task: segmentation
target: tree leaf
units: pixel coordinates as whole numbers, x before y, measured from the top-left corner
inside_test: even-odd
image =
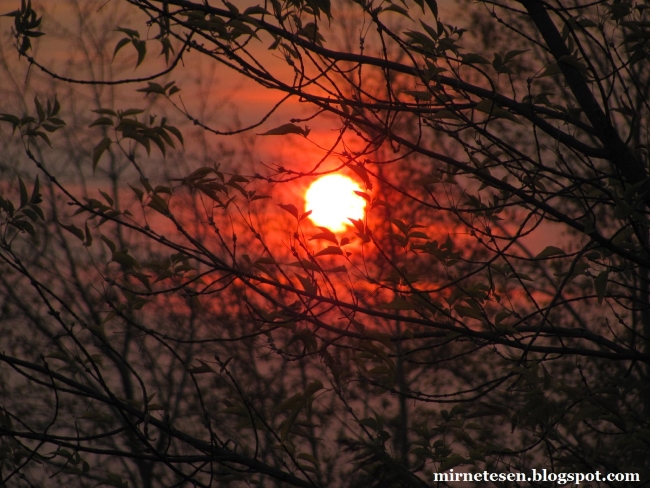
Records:
[[[105,192],[101,190],[99,190],[99,191],[102,196],[112,208],[113,204],[114,206],[114,201],[112,197],[111,197]]]
[[[121,118],[128,117],[141,114],[145,111],[141,109],[135,109],[131,108],[133,109],[128,109],[120,113]]]
[[[313,271],[321,271],[321,269],[317,264],[313,263],[312,262],[305,259],[303,259],[303,260],[287,264],[289,266],[303,268],[303,269]]]
[[[264,133],[258,134],[262,136],[281,135],[294,134],[298,134],[306,137],[309,134],[310,130],[308,127],[304,128],[292,123],[288,123],[275,128],[268,131]]]
[[[383,12],[388,11],[393,11],[398,13],[410,19],[411,19],[407,10],[404,8],[394,4],[392,4],[387,7],[384,7],[382,10]]]
[[[93,157],[92,161],[93,167],[93,172],[95,171],[98,163],[102,155],[108,148],[112,142],[110,138],[104,137],[95,147],[93,151]]]
[[[539,78],[561,74],[562,72],[560,68],[557,63],[558,62],[552,61],[554,62],[549,63],[544,70],[540,75],[538,75]]]
[[[108,246],[112,254],[114,254],[115,253],[117,249],[115,244],[114,244],[112,240],[108,239],[106,236],[102,235],[101,234],[101,238],[104,243]]]
[[[352,164],[348,164],[347,167],[356,173],[363,182],[367,190],[372,190],[373,187],[368,174],[363,165],[357,163]]]
[[[180,130],[173,126],[167,125],[165,125],[165,130],[166,130],[172,133],[181,143],[181,145],[184,145],[184,140],[182,134]],[[172,93],[173,87],[169,94],[170,96]],[[175,91],[179,91],[178,89]]]
[[[305,396],[301,393],[296,393],[276,406],[274,410],[277,412],[280,412],[289,410],[294,411],[298,408],[302,407],[305,402]],[[298,337],[297,334],[294,338]]]
[[[448,470],[454,467],[467,462],[467,460],[458,454],[452,454],[449,456],[440,463],[438,470],[439,472],[443,472]]]
[[[299,218],[299,214],[297,209],[295,205],[291,204],[278,204],[279,207],[293,215],[296,219],[297,221]]]
[[[144,195],[144,191],[141,189],[133,186],[129,184],[128,186],[131,188],[141,202],[142,202]]]
[[[354,191],[355,194],[361,197],[368,202],[372,201],[371,200],[370,196],[366,193],[361,191]]]
[[[431,92],[424,90],[402,90],[402,93],[404,93],[420,101],[429,101],[433,98]]]
[[[117,44],[114,50],[113,59],[114,59],[120,49],[132,41],[128,38],[122,38]]]
[[[28,233],[31,237],[35,237],[35,230],[33,226],[29,221],[23,220],[19,220],[15,219],[17,220],[10,221],[10,224]]]
[[[21,208],[25,206],[29,203],[29,199],[26,187],[24,182],[20,176],[18,178],[19,182],[20,196],[20,206]]]
[[[282,424],[280,431],[281,443],[285,443],[292,428],[300,412],[301,408],[296,408]]]
[[[448,109],[443,109],[435,112],[431,118],[436,119],[451,119],[460,120],[459,116],[450,110]]]
[[[392,219],[392,218],[388,220],[395,225],[405,236],[407,235],[409,231],[409,227],[407,224],[402,221],[398,219]]]
[[[84,245],[85,247],[89,247],[92,245],[93,239],[92,235],[89,230],[87,220],[85,223],[85,236]]]
[[[323,383],[319,380],[317,379],[308,384],[305,392],[305,396],[308,398],[312,397],[316,392],[322,390],[324,387]]]
[[[437,0],[425,0],[427,5],[428,5],[431,10],[432,13],[437,20],[438,16],[438,9]]]
[[[512,316],[512,313],[508,311],[501,311],[496,314],[494,320],[495,324],[499,325],[502,321],[511,316]]]
[[[155,193],[151,195],[151,201],[146,205],[164,215],[168,215],[169,211],[167,203],[163,198]]]
[[[316,294],[317,289],[315,283],[308,277],[304,277],[300,275],[296,274],[297,277],[300,281],[302,285],[304,290],[308,293],[313,295]]]
[[[343,255],[343,252],[339,247],[335,246],[328,246],[328,247],[320,251],[314,255],[316,257],[328,255]]]
[[[461,59],[464,64],[492,64],[485,57],[479,54],[473,53],[469,53],[461,55]]]
[[[123,266],[128,269],[129,268],[139,268],[141,267],[139,262],[125,251],[117,251],[112,254],[112,261],[117,263]]]
[[[42,201],[40,191],[40,187],[39,176],[37,175],[35,179],[34,185],[31,197],[30,196],[29,203],[32,204],[37,204],[41,202]]]
[[[600,272],[594,281],[594,284],[598,299],[598,305],[602,304],[607,288],[609,272],[608,269],[604,271]]]
[[[107,117],[99,117],[99,118],[92,122],[89,126],[89,127],[100,126],[113,126],[114,122],[111,118]]]
[[[337,247],[339,243],[334,233],[330,230],[325,227],[318,227],[322,232],[319,233],[311,237],[310,240],[316,240],[320,239],[329,241],[337,245]]]
[[[553,246],[548,246],[543,250],[536,256],[535,255],[535,259],[544,259],[552,256],[565,255],[565,252],[561,249],[557,247]]]
[[[188,368],[187,371],[193,374],[199,374],[212,373],[216,374],[216,371],[208,364],[200,359],[198,359],[200,366]]]
[[[117,113],[114,111],[110,109],[100,108],[101,109],[91,110],[91,111],[98,114],[105,115],[110,115],[114,117],[117,117]]]
[[[469,317],[480,320],[483,318],[481,314],[478,311],[471,307],[460,305],[455,305],[454,310],[462,317]]]
[[[79,240],[83,242],[85,237],[84,232],[73,224],[66,225],[62,224],[61,225],[62,227],[69,232],[76,236]]]
[[[525,49],[521,50],[512,50],[506,53],[506,54],[503,59],[503,63],[505,64],[509,62],[517,56],[526,52],[530,51],[530,49]]]
[[[134,91],[141,92],[142,92],[148,95],[149,93],[160,94],[165,95],[166,93],[165,88],[161,85],[157,83],[153,82],[148,82],[148,86],[145,88],[141,88]]]
[[[395,296],[393,300],[390,302],[381,306],[382,309],[397,310],[413,310],[414,306],[409,302],[403,298],[399,296]]]
[[[139,32],[136,30],[128,28],[118,27],[118,28],[114,29],[119,32],[122,32],[126,34],[131,38],[139,38],[140,36]]]
[[[39,219],[44,221],[45,219],[45,217],[41,208],[34,204],[32,204],[30,208],[30,209]],[[23,209],[24,213],[27,209]]]
[[[37,110],[39,122],[43,122],[45,119],[45,112],[40,102],[36,96],[34,100],[35,105]]]
[[[136,68],[144,61],[146,54],[146,41],[143,41],[138,39],[134,39],[132,40],[134,47],[135,47],[138,54],[138,60],[137,58]]]
[[[500,107],[490,100],[488,99],[482,99],[474,108],[479,111],[487,114],[495,118],[505,118],[513,121],[519,123],[518,119],[510,112]]]
[[[341,265],[331,268],[325,269],[324,271],[328,273],[334,273],[343,272],[347,272],[347,269],[345,265]]]
[[[297,455],[297,458],[300,459],[305,460],[313,464],[313,465],[317,465],[318,463],[316,459],[311,455],[307,453],[301,453]]]

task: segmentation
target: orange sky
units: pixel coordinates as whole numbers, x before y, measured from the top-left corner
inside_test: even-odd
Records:
[[[212,71],[201,57],[192,53],[169,79],[175,80],[180,88],[183,101],[192,114],[200,115],[207,110],[210,125],[219,130],[232,129],[236,117],[242,127],[261,119],[274,104],[283,97],[282,93],[258,87],[255,83],[219,65]],[[310,142],[297,135],[261,137],[256,135],[290,121],[290,119],[310,115],[313,109],[293,98],[288,101],[260,127],[250,131],[254,147],[251,162],[261,174],[265,169],[258,163],[277,164],[296,171],[310,171],[325,153],[315,145],[330,147],[336,139],[341,122],[332,116],[302,123],[311,127]],[[36,51],[38,59],[48,66],[65,71],[67,63],[72,56],[62,40],[56,40],[55,36],[45,36],[46,42],[40,42]],[[143,76],[163,67],[162,58],[155,59],[159,48],[150,48],[153,66],[147,61],[137,70],[133,69],[135,58],[131,46],[126,46],[116,57],[114,65],[121,70],[118,76]],[[74,30],[76,23],[74,12],[70,10],[68,3],[59,0],[35,1],[35,9],[44,4],[49,12],[45,18],[45,30],[56,23]],[[307,187],[313,179],[304,179],[283,187],[276,195],[277,203],[294,204],[302,210],[302,198]],[[279,77],[289,80],[292,74],[282,59],[276,64],[273,59],[281,53],[266,50],[267,42],[254,48],[253,55],[264,61],[269,61]],[[546,226],[524,240],[534,253],[557,240],[557,235]],[[132,85],[121,90],[116,107],[128,103],[143,104],[141,94],[132,93],[136,86]],[[100,26],[105,13],[114,6],[110,2],[99,11],[94,8],[88,10],[88,17],[83,20]],[[137,20],[128,16],[116,16],[115,25],[139,28]],[[21,4],[16,0],[0,0],[0,12],[8,12]],[[338,157],[329,157],[322,169],[329,170],[342,163]],[[123,35],[114,31],[105,49],[112,53],[113,46]],[[6,33],[11,25],[11,19],[4,17],[0,22],[1,31]],[[442,15],[452,10],[454,2],[441,2]],[[213,143],[230,142],[229,138],[208,137]],[[73,73],[78,77],[87,79],[88,73]],[[343,172],[359,181],[358,177],[350,171]],[[277,214],[277,207],[271,206],[267,210]],[[96,72],[102,74],[98,66]]]

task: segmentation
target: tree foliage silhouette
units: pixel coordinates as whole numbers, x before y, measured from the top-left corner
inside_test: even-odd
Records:
[[[273,0],[244,7],[227,1],[129,0],[95,10],[73,1],[80,20],[104,24],[106,35],[84,29],[85,70],[67,70],[57,59],[38,55],[49,35],[47,17],[25,0],[8,16],[21,66],[53,83],[28,102],[26,90],[1,106],[7,158],[0,202],[0,277],[2,306],[0,368],[0,463],[2,482],[28,486],[79,484],[86,486],[434,486],[433,472],[530,472],[634,473],[648,482],[650,289],[648,142],[650,84],[647,5],[625,0],[565,3],[536,1],[463,3],[457,26],[447,23],[434,0],[386,1]],[[275,105],[251,124],[234,127],[210,117],[211,98],[194,95],[206,111],[198,113],[185,89],[197,58],[278,97]],[[298,194],[306,183],[331,171],[349,175],[362,185],[367,214],[339,233],[313,226]],[[269,140],[318,152],[318,161],[274,159]],[[217,141],[234,141],[231,150],[191,152]],[[121,98],[126,91],[144,96],[144,102]],[[88,101],[80,113],[77,87]],[[117,65],[136,72],[122,77]]]

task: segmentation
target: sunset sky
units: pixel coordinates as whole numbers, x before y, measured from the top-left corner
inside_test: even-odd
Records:
[[[70,49],[70,34],[79,33],[82,23],[93,27],[88,31],[81,30],[85,40],[94,39],[101,42],[94,46],[90,43],[89,53],[102,48],[109,61],[115,45],[124,34],[114,31],[106,22],[106,11],[117,12],[109,16],[114,27],[138,27],[138,20],[119,13],[127,11],[117,2],[109,2],[99,10],[88,7],[81,17],[66,1],[34,1],[35,8],[43,7],[45,37],[36,40],[35,57],[53,70],[81,79],[142,77],[165,68],[164,59],[157,56],[159,47],[152,40],[147,62],[135,70],[135,51],[128,44],[116,56],[113,64],[105,64],[98,58],[88,66],[87,58]],[[248,131],[242,138],[209,136],[188,124],[186,128],[187,154],[195,152],[203,139],[193,139],[194,132],[207,140],[207,147],[214,147],[222,143],[248,146],[241,164],[231,169],[235,172],[264,172],[264,166],[278,165],[299,172],[309,172],[316,168],[318,173],[328,172],[345,162],[335,155],[326,156],[326,150],[332,148],[339,134],[340,120],[332,116],[323,116],[297,124],[310,129],[308,140],[296,134],[263,137],[258,135],[295,119],[310,117],[314,112],[314,108],[292,96],[261,125]],[[184,63],[160,81],[174,80],[181,90],[179,99],[189,112],[216,130],[227,131],[257,123],[284,97],[284,93],[259,87],[255,82],[219,64],[207,62],[204,56],[191,53],[184,57]],[[268,51],[269,38],[250,46],[251,55],[273,69],[276,76],[290,81],[293,73],[277,51]],[[305,209],[305,193],[315,178],[300,178],[281,187],[281,191],[273,195],[277,203],[290,204]],[[133,91],[141,85],[119,86],[113,95],[103,90],[116,107],[139,106],[149,102]],[[537,231],[522,240],[535,253],[559,237],[552,229],[547,226],[544,230]],[[33,86],[50,91],[51,79],[34,69],[29,75]],[[15,54],[8,53],[8,62],[16,64],[16,83],[26,78],[25,63],[19,63]],[[454,17],[454,2],[440,2],[441,18]],[[185,119],[169,105],[158,104],[157,111],[164,110],[182,124]],[[9,12],[21,4],[14,0],[0,0],[0,11]],[[353,172],[345,169],[340,173],[355,180],[363,191],[363,184]],[[11,19],[4,17],[1,25],[6,34],[11,26]],[[354,147],[355,141],[353,134],[347,133],[345,140]],[[383,189],[377,184],[370,197],[387,196],[375,194]],[[72,89],[83,94],[86,89],[77,85]],[[406,190],[410,182],[401,182]],[[340,26],[332,25],[335,34]],[[209,151],[202,157],[212,158]],[[274,213],[286,218],[275,208]],[[333,34],[332,43],[339,39]]]

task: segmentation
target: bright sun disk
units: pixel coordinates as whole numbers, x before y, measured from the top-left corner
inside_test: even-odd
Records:
[[[333,232],[342,232],[346,226],[352,225],[348,219],[363,219],[366,200],[353,192],[362,190],[351,178],[337,174],[332,174],[321,177],[310,185],[305,195],[305,211],[312,211],[309,217],[315,225],[327,228]]]

